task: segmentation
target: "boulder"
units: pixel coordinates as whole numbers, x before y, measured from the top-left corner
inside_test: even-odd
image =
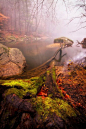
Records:
[[[81,42],[82,44],[86,44],[86,38],[84,38]]]
[[[22,69],[24,67],[26,60],[25,62],[25,58],[22,53],[18,48],[13,48],[9,49],[9,56],[10,60],[16,64]]]
[[[81,41],[82,47],[82,48],[86,48],[86,38],[85,38]]]
[[[64,45],[65,46],[72,46],[73,42],[71,39],[65,37],[62,37],[54,39],[54,43],[60,43]]]
[[[7,46],[0,44],[0,77],[7,77],[20,74],[22,73],[25,66],[26,66],[26,62],[25,58],[22,53],[18,48],[8,48]]]

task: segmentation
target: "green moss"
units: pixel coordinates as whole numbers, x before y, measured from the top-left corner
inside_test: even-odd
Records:
[[[63,39],[59,38],[55,39],[54,38],[54,43],[63,43]]]
[[[73,44],[73,40],[70,39],[66,37],[62,37],[60,38],[65,40],[66,39],[72,42]]]
[[[54,81],[55,83],[56,81],[56,72],[54,71],[56,71],[54,67],[52,69],[52,77]]]
[[[4,94],[5,94],[5,96],[9,95],[10,94],[15,94],[21,98],[24,97],[22,96],[26,94],[26,91],[19,89],[13,88],[9,88],[11,89],[7,89]]]
[[[4,83],[6,81],[4,80],[0,80],[0,84]]]
[[[37,93],[37,91],[38,87],[42,85],[43,83],[43,79],[40,77],[33,77],[35,78],[28,79],[24,79],[10,80],[4,80],[4,83],[2,80],[2,85],[5,86],[10,87],[10,89],[6,90],[5,95],[7,95],[13,93],[17,95],[21,98],[24,96],[22,95],[24,95],[28,92],[32,94],[32,95],[36,95]]]
[[[72,43],[73,43],[73,40],[70,39],[65,37],[62,37],[54,39],[54,43],[64,43],[66,40],[66,44],[68,40],[69,41]],[[69,42],[69,44],[70,44],[70,43]]]
[[[54,94],[50,94],[47,96],[51,98],[53,95]]]
[[[8,52],[8,51],[4,46],[3,49],[6,51],[4,52]]]
[[[49,69],[48,71],[47,69],[47,75],[51,74],[50,73]]]
[[[76,114],[74,110],[67,102],[62,100],[58,98],[53,99],[49,97],[47,97],[44,99],[40,98],[42,97],[38,97],[36,98],[32,98],[32,104],[35,106],[36,110],[40,116],[42,116],[44,120],[46,119],[49,114],[57,113],[55,114],[60,117],[65,120],[66,120],[69,115],[69,117],[76,116]]]
[[[31,84],[27,84],[29,83],[25,81],[27,80],[7,80],[1,85],[6,85],[8,88],[8,86],[12,87],[16,86],[20,86],[24,89],[25,89]]]
[[[16,40],[16,37],[14,36],[7,36],[7,39],[12,40]]]

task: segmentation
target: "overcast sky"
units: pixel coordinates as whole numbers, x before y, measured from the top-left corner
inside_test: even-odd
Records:
[[[74,6],[76,2],[76,0],[69,0],[69,3],[67,3],[67,8],[66,8],[64,3],[63,2],[59,0],[58,3],[56,13],[57,11],[57,16],[59,20],[59,25],[58,23],[57,30],[59,31],[55,31],[55,37],[57,34],[57,37],[63,36],[68,37],[74,40],[74,41],[78,40],[80,41],[84,38],[86,37],[86,29],[82,29],[78,30],[81,26],[80,25],[80,20],[78,19],[73,20],[70,24],[68,24],[71,18],[75,17],[80,16],[81,12],[83,12],[83,10],[81,9],[77,10],[77,8],[74,8]],[[71,7],[70,5],[72,4],[73,6]],[[72,32],[75,31],[77,32]],[[79,31],[76,31],[77,30]]]

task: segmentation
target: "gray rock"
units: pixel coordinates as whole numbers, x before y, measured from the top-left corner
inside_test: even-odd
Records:
[[[8,48],[7,46],[0,44],[0,77],[7,77],[20,74],[22,73],[25,66],[26,66],[26,62],[25,58],[22,53],[18,48]]]
[[[6,63],[4,66],[3,64],[1,68],[0,66],[0,76],[2,77],[6,77],[20,74],[21,73],[22,73],[21,69],[14,63],[13,62],[10,62]]]
[[[71,39],[65,37],[62,37],[54,39],[54,43],[60,43],[62,47],[63,46],[72,46],[73,42]]]
[[[0,44],[0,65],[6,64],[9,60],[9,51],[8,47],[7,47],[4,45]]]
[[[10,60],[16,64],[21,68],[23,68],[26,61],[25,62],[25,58],[22,53],[18,48],[11,48],[9,51],[9,56]]]

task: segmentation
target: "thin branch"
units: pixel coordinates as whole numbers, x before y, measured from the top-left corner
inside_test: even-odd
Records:
[[[74,32],[75,32],[81,29],[86,28],[86,26],[84,26],[76,30],[71,32],[71,33]]]

